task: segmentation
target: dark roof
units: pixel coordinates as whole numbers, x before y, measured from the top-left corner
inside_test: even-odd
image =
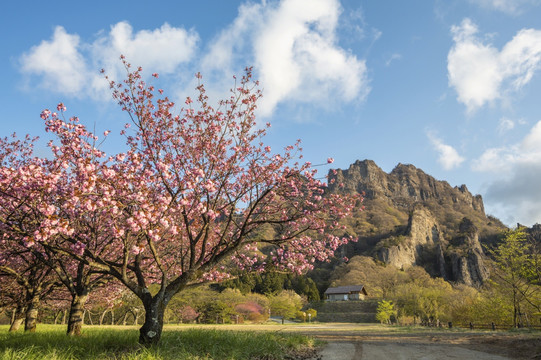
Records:
[[[346,286],[332,287],[328,288],[325,292],[325,294],[346,294],[353,293],[362,292],[366,294],[366,290],[365,290],[363,285],[349,285],[351,286]]]

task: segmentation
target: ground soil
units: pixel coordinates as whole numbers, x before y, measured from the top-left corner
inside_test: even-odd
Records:
[[[440,330],[413,330],[401,332],[387,331],[373,332],[367,329],[366,331],[355,329],[348,330],[347,328],[323,330],[324,329],[302,329],[301,332],[328,342],[315,359],[328,360],[368,359],[372,360],[385,359],[423,359],[427,360],[456,359],[497,360],[511,359],[530,360],[541,360],[541,333],[481,332],[450,331]]]

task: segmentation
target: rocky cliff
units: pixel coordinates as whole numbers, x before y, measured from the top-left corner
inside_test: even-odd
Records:
[[[365,211],[356,213],[354,218],[348,222],[347,230],[349,234],[358,237],[358,243],[349,247],[346,254],[350,257],[356,255],[370,255],[385,263],[400,268],[416,265],[422,266],[434,276],[441,276],[447,280],[478,287],[489,277],[481,242],[500,232],[504,227],[498,220],[486,216],[481,196],[471,194],[465,185],[453,187],[446,182],[437,180],[412,165],[399,164],[390,173],[386,173],[371,160],[355,161],[347,170],[337,169],[329,173],[329,190],[334,192],[357,193],[365,193]]]
[[[388,175],[371,160],[358,160],[346,170],[337,169],[329,173],[330,189],[335,192],[339,184],[343,184],[343,191],[365,193],[366,200],[371,200],[379,198],[386,198],[396,207],[403,210],[409,211],[415,203],[430,203],[435,201],[441,205],[445,203],[460,208],[470,209],[481,217],[485,217],[483,202],[481,195],[472,195],[465,185],[452,187],[445,181],[439,181],[412,165],[406,164],[398,164]]]
[[[377,252],[377,257],[382,261],[398,268],[402,268],[413,265],[418,264],[424,252],[440,243],[440,231],[434,218],[426,208],[418,206],[412,213],[409,219],[407,228],[404,234],[398,235],[394,235],[380,241]]]

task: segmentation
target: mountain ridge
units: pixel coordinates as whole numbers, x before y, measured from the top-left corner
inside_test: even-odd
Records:
[[[411,164],[399,164],[389,173],[384,172],[373,160],[357,160],[346,169],[334,169],[329,172],[329,191],[345,194],[362,193],[365,197],[365,209],[354,213],[353,217],[346,222],[346,233],[357,239],[357,243],[352,243],[342,249],[340,255],[350,258],[357,255],[371,256],[379,262],[399,268],[414,266],[422,266],[432,276],[441,277],[448,281],[479,287],[490,276],[482,243],[491,243],[506,227],[498,219],[485,215],[483,200],[481,196],[471,194],[466,185],[452,187],[448,182],[438,180]]]

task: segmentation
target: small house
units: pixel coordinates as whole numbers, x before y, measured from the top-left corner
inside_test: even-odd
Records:
[[[363,300],[367,294],[366,290],[363,285],[352,285],[348,286],[331,287],[326,290],[324,294],[325,300],[330,301],[340,301],[359,300]]]

